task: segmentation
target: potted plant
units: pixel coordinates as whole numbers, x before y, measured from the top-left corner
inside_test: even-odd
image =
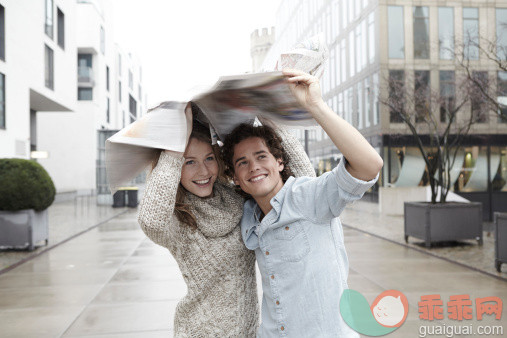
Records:
[[[379,100],[390,109],[391,118],[406,125],[406,131],[412,135],[426,165],[425,179],[429,184],[431,191],[431,201],[411,202],[404,202],[404,220],[405,240],[408,244],[409,236],[424,240],[426,247],[431,247],[431,243],[475,239],[482,245],[482,204],[475,202],[466,203],[458,202],[448,202],[447,197],[452,185],[451,172],[458,153],[463,147],[463,140],[468,134],[472,126],[481,116],[468,106],[473,102],[485,102],[484,93],[476,87],[485,84],[478,79],[472,79],[458,72],[449,72],[441,74],[450,78],[445,81],[441,80],[439,91],[434,91],[430,84],[430,71],[422,70],[409,73],[402,71],[391,71],[387,80],[389,97]],[[489,109],[483,109],[480,114],[485,114]]]
[[[55,187],[50,177],[44,168],[35,161],[20,159],[0,159],[0,249],[10,248],[23,249],[27,248],[31,251],[39,241],[45,240],[46,246],[48,241],[48,217],[47,208],[53,203],[55,196]]]

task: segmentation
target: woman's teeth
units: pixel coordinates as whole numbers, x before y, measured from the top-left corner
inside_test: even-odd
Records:
[[[209,178],[205,180],[195,181],[193,182],[200,185],[207,184],[210,180],[210,178]]]

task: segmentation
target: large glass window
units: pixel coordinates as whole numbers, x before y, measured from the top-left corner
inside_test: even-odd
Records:
[[[79,87],[78,90],[78,100],[83,101],[89,101],[93,100],[93,88],[85,88]]]
[[[403,105],[404,99],[405,75],[403,70],[389,70],[389,101],[394,103],[390,108],[390,123],[403,123],[402,114],[404,113],[404,109]]]
[[[507,72],[503,71],[499,72],[498,71],[497,80],[498,98],[498,102],[500,106],[499,111],[499,122],[506,123],[507,123]]]
[[[479,19],[478,8],[463,8],[463,39],[465,47],[464,53],[466,59],[474,60],[478,60],[479,56]]]
[[[0,59],[4,61],[5,61],[5,11],[4,7],[0,5]]]
[[[355,48],[354,31],[350,31],[349,34],[349,40],[348,38],[349,44],[349,76],[352,77],[355,75]]]
[[[375,56],[376,52],[375,43],[376,39],[375,34],[375,14],[373,11],[368,17],[368,41],[369,59],[369,63],[373,63],[375,60]]]
[[[356,88],[357,96],[356,94],[357,100],[357,113],[358,121],[357,123],[358,129],[363,129],[364,125],[363,122],[363,113],[364,115],[363,106],[363,99],[364,95],[362,86],[362,82],[361,81],[357,83],[357,90]]]
[[[423,122],[428,119],[431,112],[430,103],[430,72],[425,70],[418,70],[414,72],[415,79],[414,92],[414,98],[416,117],[416,122],[418,123]]]
[[[371,123],[370,124],[371,114],[371,106],[372,94],[371,81],[369,77],[368,76],[365,80],[364,84],[365,88],[364,87],[365,103],[365,110],[364,108],[365,116],[365,126],[366,128],[370,127]]]
[[[51,38],[53,38],[53,25],[54,27],[53,20],[53,0],[46,0],[46,4],[45,23],[45,34]]]
[[[122,100],[122,83],[120,80],[118,83],[118,101],[121,102]]]
[[[496,21],[497,43],[497,55],[500,60],[507,60],[507,8],[496,8]]]
[[[131,70],[130,69],[128,74],[129,82],[129,87],[132,91],[133,89],[133,75]]]
[[[345,82],[347,79],[347,73],[346,69],[347,65],[346,60],[347,62],[346,53],[346,39],[343,39],[341,42],[341,82]]]
[[[54,55],[53,50],[46,45],[45,46],[45,86],[50,89],[54,89]]]
[[[413,13],[413,28],[414,42],[413,40],[414,48],[414,58],[419,59],[429,59],[429,11],[428,7],[416,6],[415,5]]]
[[[135,99],[130,95],[129,96],[129,105],[130,119],[130,123],[133,123],[137,118],[137,103]]]
[[[471,111],[475,122],[482,123],[488,122],[488,108],[486,103],[486,99],[480,90],[474,90],[470,96],[471,107]],[[485,71],[473,71],[472,74],[475,82],[481,87],[485,89],[489,88],[488,73]]]
[[[346,0],[342,1],[341,0],[342,10],[342,24],[343,24],[342,28],[344,29],[347,27],[348,23],[348,18],[347,14],[348,6],[348,1]]]
[[[106,66],[106,90],[109,91],[110,89],[110,71],[109,66]]]
[[[5,106],[6,108],[6,102],[5,97],[6,99],[5,90],[5,75],[1,73],[0,74],[0,129],[5,129],[6,127],[6,111]]]
[[[357,52],[356,54],[357,56],[357,70],[358,74],[362,69],[363,65],[362,60],[363,53],[366,52],[362,50],[363,45],[362,44],[362,34],[361,25],[358,25],[355,29],[355,40],[356,38],[355,44]]]
[[[118,54],[118,76],[122,77],[122,59],[121,54]]]
[[[454,50],[454,8],[450,7],[438,7],[438,22],[439,44],[439,55],[440,59],[446,59],[448,60],[453,58]]]
[[[445,122],[449,121],[449,116],[454,113],[455,105],[455,75],[454,71],[440,71],[439,74],[440,98],[440,121]]]
[[[380,123],[379,118],[379,86],[378,73],[373,74],[373,85],[372,83],[373,89],[373,121],[374,125],[378,125]]]
[[[403,7],[399,6],[388,6],[388,36],[389,58],[398,59],[404,59],[404,35],[403,12]]]
[[[108,96],[106,99],[106,119],[107,123],[110,123],[110,100]]]
[[[63,49],[65,48],[65,17],[63,12],[58,8],[57,9],[57,18],[58,26],[57,30],[58,30],[57,42],[59,46]]]
[[[91,83],[93,79],[92,58],[92,54],[78,54],[78,82],[84,82]]]

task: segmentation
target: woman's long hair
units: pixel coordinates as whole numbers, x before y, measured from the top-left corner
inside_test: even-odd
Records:
[[[195,139],[208,144],[212,147],[213,153],[218,165],[218,174],[217,181],[227,182],[224,172],[224,165],[221,156],[220,146],[211,144],[210,129],[194,119],[193,124],[193,128],[189,140],[189,144],[191,139]],[[184,203],[185,195],[187,191],[180,182],[177,189],[175,207],[174,212],[179,221],[195,229],[197,228],[197,222],[195,217],[191,211],[191,205]],[[155,168],[159,160],[160,155],[163,150],[159,149],[152,164],[152,170]],[[194,106],[192,106],[192,110],[194,111]]]

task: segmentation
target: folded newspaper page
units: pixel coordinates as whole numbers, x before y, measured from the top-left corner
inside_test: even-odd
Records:
[[[291,127],[309,127],[318,125],[311,115],[300,106],[291,92],[288,82],[280,70],[286,68],[299,69],[318,77],[322,75],[324,66],[328,53],[322,34],[297,45],[295,49],[280,56],[276,71],[270,72],[221,77],[212,89],[196,96],[192,100],[200,109],[193,109],[194,118],[208,125],[214,142],[225,137],[233,128],[241,123],[253,120],[257,117],[267,118],[275,123]],[[172,102],[163,103],[114,135],[106,141],[106,167],[110,190],[113,194],[117,189],[137,176],[153,161],[158,149],[170,150],[178,152],[184,152],[187,140],[187,122],[184,109],[190,109],[186,102]]]

